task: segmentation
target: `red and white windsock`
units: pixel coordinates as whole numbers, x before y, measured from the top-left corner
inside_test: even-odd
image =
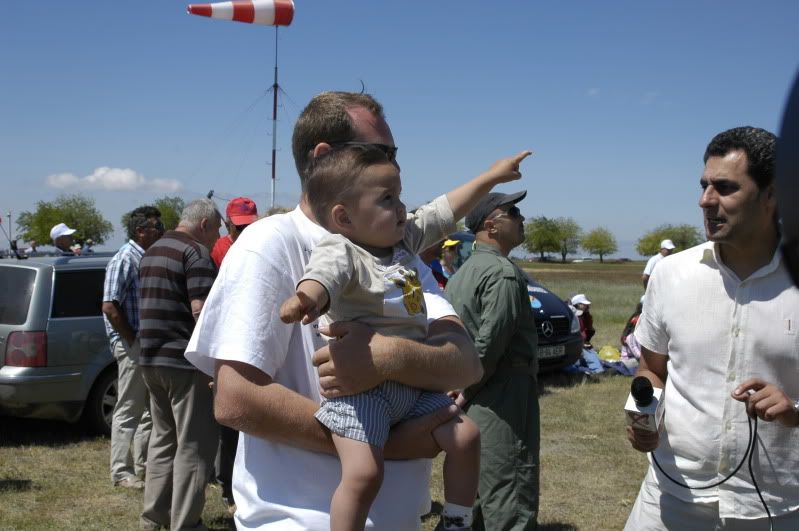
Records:
[[[266,25],[287,26],[292,23],[294,12],[294,5],[293,0],[236,0],[209,4],[190,4],[186,11],[191,14],[227,20]]]

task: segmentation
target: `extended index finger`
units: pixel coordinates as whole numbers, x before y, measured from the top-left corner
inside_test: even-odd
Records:
[[[517,164],[521,163],[524,159],[531,155],[532,155],[533,152],[529,150],[525,150],[517,154],[514,158],[514,162]]]

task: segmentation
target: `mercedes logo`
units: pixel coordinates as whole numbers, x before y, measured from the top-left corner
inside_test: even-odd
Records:
[[[554,327],[551,321],[547,320],[542,323],[542,332],[545,337],[550,337],[553,335],[554,331]]]

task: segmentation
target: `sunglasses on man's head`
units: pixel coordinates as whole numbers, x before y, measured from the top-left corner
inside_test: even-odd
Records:
[[[331,143],[330,146],[334,148],[343,147],[362,147],[366,149],[377,149],[384,153],[389,162],[395,162],[398,149],[398,146],[390,146],[385,144],[360,142],[349,141],[347,142],[339,142]]]

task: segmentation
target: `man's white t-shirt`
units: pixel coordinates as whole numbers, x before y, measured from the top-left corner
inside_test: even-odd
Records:
[[[653,271],[655,267],[664,257],[660,252],[650,258],[647,263],[643,272],[644,275],[651,276]]]
[[[315,325],[285,324],[279,320],[279,308],[283,301],[292,295],[316,243],[328,232],[307,218],[298,207],[290,213],[268,217],[249,226],[230,249],[204,306],[185,354],[187,359],[205,373],[213,375],[216,359],[239,361],[256,367],[272,377],[273,381],[321,403],[317,371],[312,363],[312,354],[326,343],[315,331]],[[329,530],[329,508],[332,495],[340,480],[340,463],[336,457],[268,441],[242,432],[239,438],[233,476],[233,488],[237,509],[235,517],[237,529]],[[367,529],[406,531],[420,528],[420,517],[430,509],[429,483],[431,460],[386,461],[382,488],[369,513]],[[456,314],[442,294],[431,272],[423,271],[422,279],[429,321]]]

